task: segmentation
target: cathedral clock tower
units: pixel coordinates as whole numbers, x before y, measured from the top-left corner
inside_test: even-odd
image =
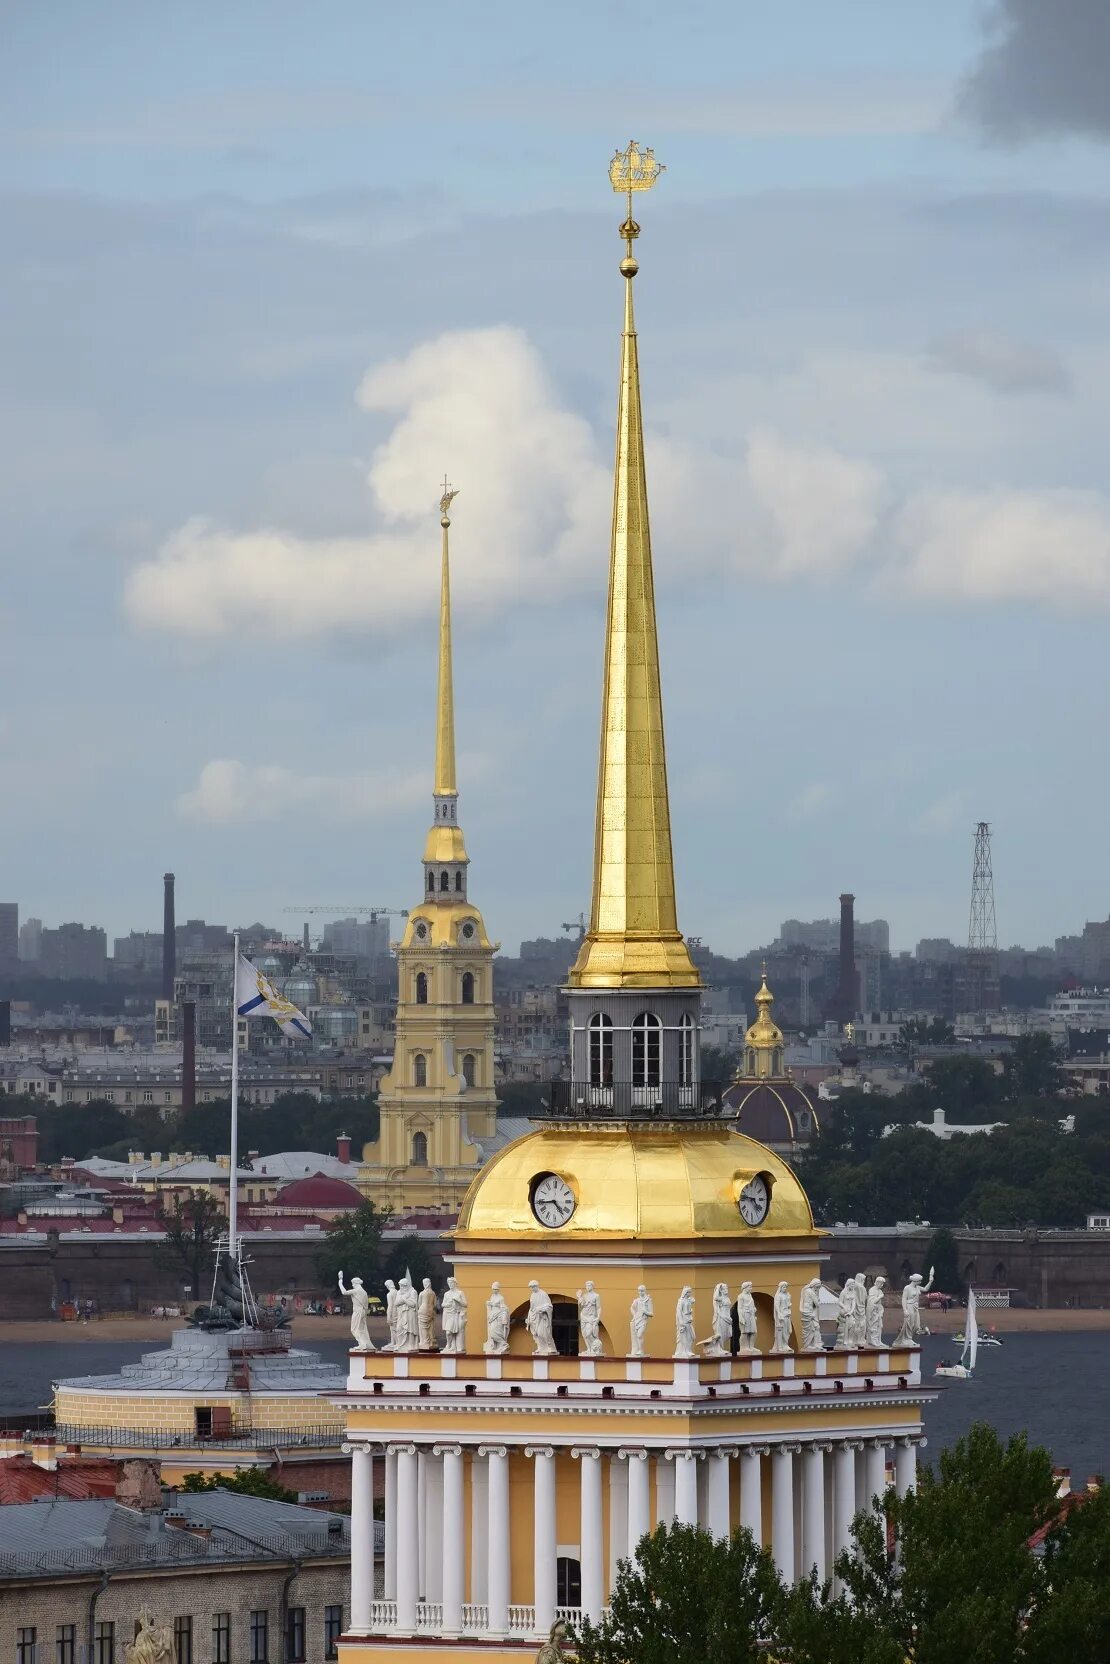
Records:
[[[500,944],[489,941],[480,911],[468,900],[468,857],[459,821],[455,749],[449,559],[450,506],[457,493],[445,484],[440,506],[442,554],[433,822],[425,839],[421,903],[410,912],[402,939],[395,945],[398,969],[398,998],[393,1066],[381,1086],[379,1139],[365,1147],[358,1181],[365,1196],[397,1212],[425,1209],[455,1213],[484,1155],[482,1141],[496,1137],[492,960]]]

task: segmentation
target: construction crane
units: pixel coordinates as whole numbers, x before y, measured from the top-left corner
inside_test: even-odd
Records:
[[[315,904],[306,906],[287,906],[282,910],[287,913],[295,913],[299,915],[328,913],[338,917],[346,914],[355,916],[364,915],[372,921],[380,916],[395,916],[408,917],[410,909],[405,908],[401,909],[379,905],[375,906],[348,904]]]
[[[561,927],[563,931],[568,932],[577,930],[579,935],[580,940],[586,935],[586,919],[584,913],[580,913],[577,920],[573,920],[568,922],[562,922]]]

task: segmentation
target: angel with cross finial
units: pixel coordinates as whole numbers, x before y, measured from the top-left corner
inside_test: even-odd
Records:
[[[459,490],[450,486],[446,474],[443,483],[443,491],[440,501],[440,510],[442,519],[446,520],[448,516],[450,507],[455,497],[459,494]]]

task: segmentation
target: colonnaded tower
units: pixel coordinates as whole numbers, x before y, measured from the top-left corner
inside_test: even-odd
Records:
[[[455,1214],[483,1156],[482,1140],[495,1140],[493,958],[500,944],[489,941],[481,913],[468,899],[468,857],[459,820],[455,738],[449,548],[450,508],[457,493],[445,484],[440,504],[441,568],[433,819],[423,847],[422,902],[410,912],[397,952],[398,996],[393,1064],[380,1089],[380,1138],[364,1148],[358,1188],[373,1201],[399,1212],[421,1208]]]
[[[491,1663],[516,1649],[529,1656],[556,1618],[602,1617],[618,1565],[658,1523],[675,1518],[725,1535],[741,1524],[770,1546],[784,1577],[828,1569],[858,1507],[885,1488],[888,1459],[901,1489],[912,1484],[923,1400],[917,1346],[882,1340],[882,1318],[832,1351],[820,1344],[815,1285],[825,1253],[806,1196],[787,1163],[721,1118],[718,1092],[699,1079],[699,979],[676,919],[632,287],[638,269],[631,193],[654,184],[660,164],[634,144],[613,158],[609,178],[627,199],[624,310],[591,925],[571,975],[572,1079],[554,1085],[546,1123],[494,1155],[472,1183],[459,1218],[440,1349],[399,1333],[394,1353],[354,1350],[344,1398],[352,1462],[352,1602],[342,1664],[443,1655]],[[384,1558],[375,1557],[371,1532],[375,1461],[384,1461]]]

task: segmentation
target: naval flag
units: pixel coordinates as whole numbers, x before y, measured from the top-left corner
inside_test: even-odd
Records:
[[[265,975],[240,953],[236,961],[235,984],[235,1009],[238,1017],[269,1016],[276,1021],[284,1034],[290,1037],[311,1038],[312,1032],[309,1020],[300,1010],[276,991]]]

